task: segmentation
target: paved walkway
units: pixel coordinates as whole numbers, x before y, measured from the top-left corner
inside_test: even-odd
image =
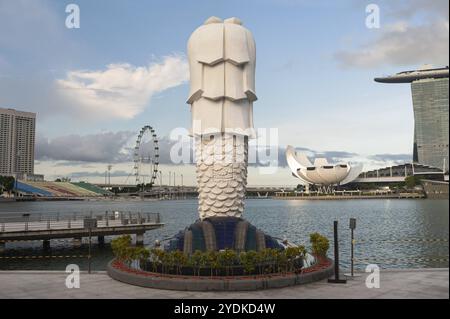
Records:
[[[203,299],[214,298],[231,298],[235,299],[248,298],[284,298],[288,299],[297,298],[315,298],[319,299],[334,298],[344,299],[363,298],[449,298],[449,268],[443,269],[387,270],[380,270],[380,288],[374,288],[370,289],[366,287],[365,281],[368,274],[362,272],[360,277],[350,280],[345,284],[330,284],[324,281],[304,285],[285,288],[250,292],[194,292],[159,290],[133,286],[113,280],[104,272],[97,272],[90,274],[82,272],[81,276],[80,289],[67,289],[65,283],[67,273],[55,271],[0,271],[0,298],[134,298],[199,298]]]

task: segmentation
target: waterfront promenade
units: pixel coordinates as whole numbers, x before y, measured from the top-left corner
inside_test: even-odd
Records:
[[[330,284],[325,280],[305,285],[276,289],[247,292],[195,292],[160,290],[133,286],[116,281],[110,278],[104,271],[88,274],[82,271],[80,279],[80,288],[67,289],[65,283],[67,274],[61,271],[0,271],[0,298],[85,298],[89,299],[110,298],[155,298],[176,299],[193,298],[197,299],[220,298],[228,298],[239,299],[252,298],[263,299],[267,298],[294,299],[326,299],[335,298],[339,299],[384,298],[388,299],[415,298],[449,299],[449,269],[445,268],[429,269],[381,270],[380,275],[380,288],[367,288],[365,284],[367,273],[360,273],[360,277],[347,281],[347,284]]]

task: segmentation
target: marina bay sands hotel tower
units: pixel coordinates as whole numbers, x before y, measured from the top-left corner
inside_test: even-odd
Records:
[[[415,122],[414,131],[413,162],[442,169],[447,173],[449,165],[449,70],[448,66],[444,68],[433,68],[426,65],[417,70],[401,72],[391,76],[379,78],[375,78],[375,82],[388,83],[411,83],[414,117]]]

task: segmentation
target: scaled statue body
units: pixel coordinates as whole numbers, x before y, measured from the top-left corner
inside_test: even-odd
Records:
[[[248,149],[248,139],[254,137],[253,118],[253,103],[256,99],[255,88],[255,68],[256,56],[255,43],[252,35],[235,17],[223,21],[215,17],[211,17],[191,35],[188,44],[188,54],[190,69],[190,93],[188,101],[191,105],[192,119],[192,134],[195,140],[199,197],[199,210],[200,218],[227,216],[241,217],[243,211],[247,177]]]

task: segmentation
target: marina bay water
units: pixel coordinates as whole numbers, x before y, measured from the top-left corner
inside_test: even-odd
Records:
[[[339,220],[339,238],[341,267],[348,268],[350,264],[350,241],[349,218],[356,218],[357,224],[355,231],[355,258],[360,260],[354,265],[360,269],[369,263],[377,264],[383,268],[403,268],[448,267],[449,207],[449,200],[406,199],[324,200],[297,200],[247,199],[244,216],[250,222],[272,236],[286,238],[294,243],[309,246],[309,234],[313,232],[322,233],[330,239],[329,255],[333,257],[333,220]],[[0,203],[0,217],[20,216],[24,213],[37,214],[57,214],[70,216],[75,213],[102,215],[105,211],[140,212],[159,212],[165,227],[145,233],[145,246],[151,247],[156,239],[163,240],[171,237],[198,218],[197,199],[152,201],[148,200],[106,200],[38,202],[8,202]],[[42,242],[29,242],[7,243],[5,253],[0,253],[0,257],[41,256],[48,255],[63,256],[86,255],[88,247],[86,237],[81,247],[75,248],[71,239],[62,239],[52,240],[50,252],[42,249]],[[82,270],[87,270],[87,260],[83,258],[0,258],[0,269],[62,270],[69,264],[78,264]],[[92,268],[98,270],[105,269],[107,262],[113,258],[109,243],[112,237],[107,237],[105,247],[99,247],[95,238],[93,239],[92,260]]]

